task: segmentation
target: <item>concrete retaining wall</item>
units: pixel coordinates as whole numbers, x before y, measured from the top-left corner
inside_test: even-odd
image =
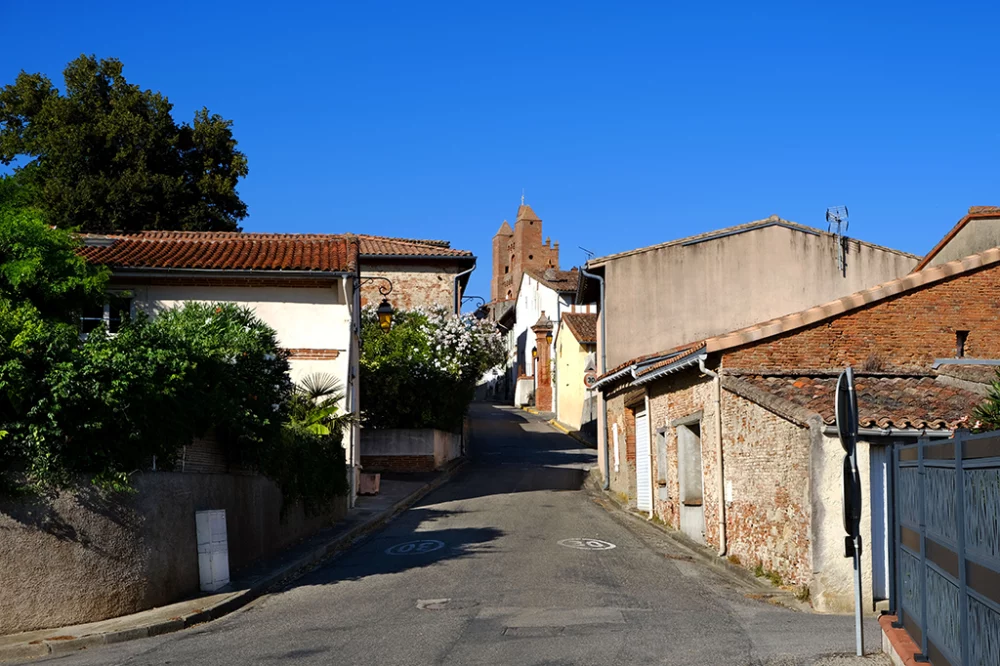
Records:
[[[361,438],[361,452],[362,466],[368,471],[428,471],[441,468],[450,461],[462,455],[463,434],[434,429],[389,429],[385,430],[363,430]]]
[[[293,507],[281,520],[282,494],[274,483],[258,475],[193,474],[158,472],[138,476],[135,494],[104,497],[92,489],[56,494],[43,500],[0,500],[0,628],[2,634],[101,620],[147,609],[199,594],[195,511],[211,509],[226,509],[230,566],[233,574],[342,518],[346,512],[346,498],[337,501],[323,516],[306,516],[300,506]]]

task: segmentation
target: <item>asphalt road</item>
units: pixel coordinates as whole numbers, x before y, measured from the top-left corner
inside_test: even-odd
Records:
[[[887,663],[882,656],[865,660],[839,656],[853,651],[853,618],[796,612],[754,599],[753,587],[697,562],[656,528],[609,510],[581,488],[585,469],[596,464],[594,452],[520,411],[477,404],[474,410],[475,445],[472,466],[354,549],[233,615],[186,631],[32,662],[74,665],[131,665],[366,664],[412,666],[422,664],[703,664],[707,665]],[[877,634],[871,629],[867,642],[874,647]]]

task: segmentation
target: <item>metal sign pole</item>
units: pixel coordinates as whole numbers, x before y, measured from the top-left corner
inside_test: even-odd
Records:
[[[838,430],[842,445],[846,453],[844,469],[844,526],[848,536],[845,540],[845,556],[853,559],[855,595],[856,655],[862,657],[864,653],[862,614],[861,562],[862,540],[859,533],[861,506],[861,491],[856,447],[859,423],[857,401],[852,368],[848,366],[838,379],[835,409]]]

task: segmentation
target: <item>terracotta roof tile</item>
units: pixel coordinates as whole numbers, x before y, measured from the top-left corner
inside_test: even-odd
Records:
[[[472,251],[452,249],[449,241],[435,240],[422,240],[366,235],[359,235],[361,256],[376,256],[397,255],[431,257],[473,257]]]
[[[566,271],[555,269],[546,269],[544,272],[536,269],[525,269],[524,272],[539,282],[558,292],[576,292],[579,280],[579,271],[575,270]]]
[[[79,253],[89,261],[118,268],[246,270],[284,270],[330,272],[355,271],[357,266],[358,248],[356,237],[341,235],[166,231],[147,231],[131,234],[83,235],[84,244]]]
[[[562,314],[562,319],[576,339],[583,344],[596,344],[597,340],[597,315],[586,313],[571,313]]]
[[[976,405],[982,400],[981,396],[971,391],[939,381],[933,377],[862,376],[855,379],[859,410],[859,420],[861,428],[877,428],[952,429],[965,425]],[[837,376],[741,376],[738,380],[790,405],[819,415],[827,425],[835,424],[834,404]]]

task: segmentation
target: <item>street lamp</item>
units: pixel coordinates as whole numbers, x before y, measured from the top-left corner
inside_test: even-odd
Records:
[[[390,329],[394,312],[392,307],[387,298],[383,298],[379,306],[376,311],[378,318],[379,326],[382,331],[387,333]]]
[[[537,348],[533,348],[535,349],[532,349],[532,359],[537,358],[538,354]]]
[[[545,340],[548,345],[551,345],[553,340],[553,335],[551,331],[545,334]]]

